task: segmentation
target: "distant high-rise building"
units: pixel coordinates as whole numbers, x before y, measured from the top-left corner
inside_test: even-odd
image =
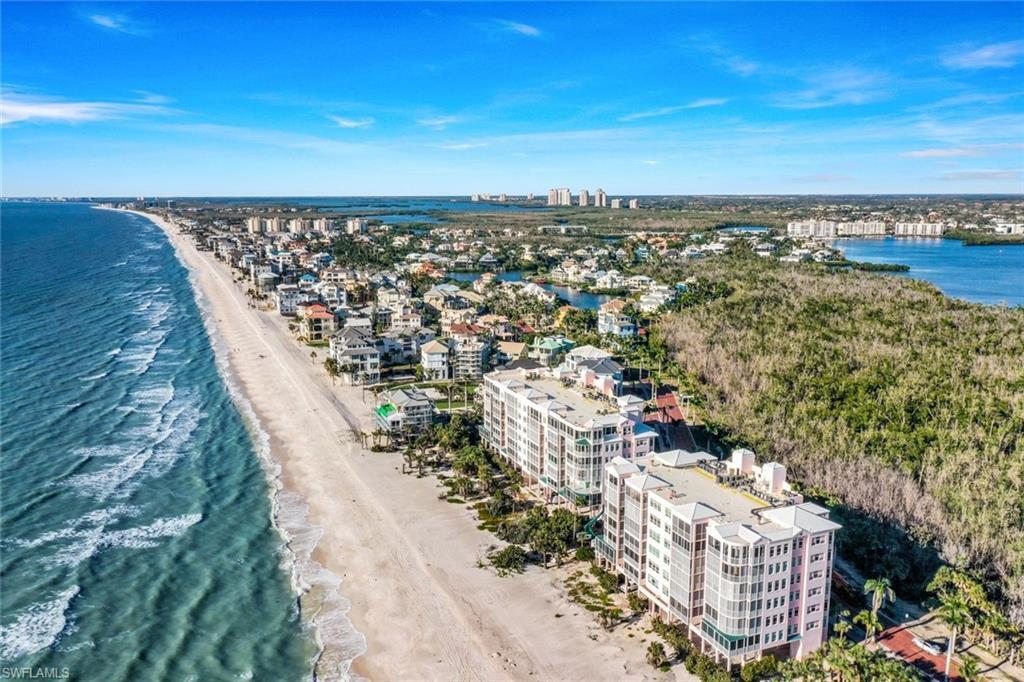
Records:
[[[611,208],[616,209],[621,209],[622,207],[622,200],[618,198],[614,199],[612,199],[610,203],[611,204]]]
[[[527,200],[529,201],[533,201],[535,198],[535,197],[534,193],[530,192],[527,196]]]
[[[263,220],[258,216],[252,216],[246,219],[246,227],[248,232],[252,234],[259,234],[263,232]]]
[[[570,188],[560,188],[558,191],[558,206],[572,206],[572,196]]]
[[[589,204],[589,193],[587,189],[581,189],[579,193],[579,200],[578,202],[580,207],[587,207]]]
[[[628,205],[630,209],[638,209],[639,207],[639,200],[634,198],[629,200],[629,204]]]
[[[480,197],[479,193],[473,193],[470,198],[472,202],[478,202],[480,201]]]
[[[265,231],[269,233],[279,233],[284,231],[284,221],[278,216],[266,219],[265,224]]]
[[[313,221],[313,227],[314,231],[322,233],[330,232],[333,228],[333,220],[326,218],[318,218]]]
[[[549,206],[558,206],[558,190],[554,189],[550,189],[548,193],[547,204]]]
[[[499,196],[498,201],[501,202],[507,202],[507,194],[502,192]]]
[[[603,189],[599,188],[595,191],[594,200],[594,207],[608,207],[608,199],[606,194]]]
[[[346,230],[347,234],[352,235],[365,233],[367,231],[368,225],[366,220],[362,218],[349,218],[346,222]]]

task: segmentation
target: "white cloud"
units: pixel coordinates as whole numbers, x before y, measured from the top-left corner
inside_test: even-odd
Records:
[[[654,166],[659,165],[660,162],[657,160],[643,160],[642,163],[649,166]]]
[[[328,118],[341,128],[352,129],[366,128],[371,126],[375,123],[375,119],[371,117],[356,119],[349,118],[338,116],[329,115]]]
[[[467,150],[489,146],[484,142],[463,142],[461,143],[447,143],[438,145],[439,148],[449,150]]]
[[[762,68],[760,64],[744,57],[706,36],[693,36],[688,40],[688,45],[700,51],[711,55],[716,63],[737,75],[747,77],[759,72]]]
[[[438,116],[423,118],[416,121],[418,125],[438,130],[442,130],[453,124],[457,123],[463,120],[461,116],[450,115],[448,116]]]
[[[971,49],[965,48],[949,52],[941,59],[948,68],[959,69],[1006,68],[1015,66],[1024,54],[1024,40],[991,44]]]
[[[943,174],[940,179],[948,181],[980,181],[1003,180],[1018,180],[1022,179],[1022,172],[1019,170],[1011,170],[1005,169],[993,170],[985,169],[983,170],[973,170],[951,171]]]
[[[144,90],[135,90],[133,91],[138,97],[137,102],[145,104],[168,104],[174,101],[172,98],[162,95]]]
[[[807,85],[805,89],[775,96],[772,101],[776,107],[791,109],[813,109],[844,105],[863,105],[886,99],[890,94],[891,79],[885,73],[868,71],[852,67],[823,70],[802,78]]]
[[[127,118],[135,116],[174,113],[169,109],[158,104],[134,102],[72,101],[27,95],[14,92],[5,91],[0,94],[0,125],[6,126],[13,123],[29,121],[71,123]]]
[[[625,122],[642,119],[664,116],[686,110],[725,105],[729,100],[722,98],[701,98],[684,105],[668,106],[646,111],[636,112],[620,117],[619,120]]]
[[[506,31],[520,35],[530,37],[539,37],[541,33],[540,29],[531,25],[519,22],[507,20],[497,20],[498,22]]]
[[[943,158],[981,156],[980,150],[976,148],[938,148],[934,149],[914,150],[901,153],[900,156],[910,158]]]
[[[87,16],[87,19],[94,24],[105,29],[130,35],[143,35],[147,32],[134,21],[124,15],[102,14],[92,14]]]

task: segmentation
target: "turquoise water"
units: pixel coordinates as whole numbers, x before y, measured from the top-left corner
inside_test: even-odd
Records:
[[[280,537],[272,525],[268,483],[251,436],[221,376],[187,278],[162,232],[143,218],[71,204],[4,203],[2,216],[2,377],[0,482],[3,491],[0,614],[0,656],[4,666],[67,669],[73,680],[295,680],[308,678],[316,648],[301,620]]]
[[[965,246],[958,240],[934,238],[886,238],[837,240],[831,245],[843,251],[848,259],[867,262],[904,264],[910,267],[909,272],[895,274],[931,282],[948,296],[974,302],[989,304],[1005,303],[1016,306],[1024,305],[1024,245],[1003,245]]]

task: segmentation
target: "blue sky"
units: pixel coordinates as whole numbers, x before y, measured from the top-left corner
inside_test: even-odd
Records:
[[[1024,3],[798,4],[490,4],[297,4],[48,4],[3,2],[2,11],[2,176],[5,195],[305,195],[522,193],[560,186],[602,188],[614,194],[874,193],[1022,192],[1024,160]]]

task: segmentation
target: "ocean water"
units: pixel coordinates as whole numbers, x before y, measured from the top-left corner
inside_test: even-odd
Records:
[[[931,282],[948,296],[978,303],[991,304],[1005,303],[1012,306],[1024,306],[1024,245],[999,245],[965,246],[958,240],[938,238],[884,238],[843,239],[834,241],[832,246],[843,251],[848,259],[867,262],[904,264],[910,267],[909,271],[895,274]]]
[[[268,479],[249,428],[222,378],[186,273],[163,234],[146,219],[77,204],[7,203],[0,206],[2,262],[0,449],[2,548],[0,567],[0,655],[3,666],[66,669],[73,680],[308,680],[318,649],[310,628],[303,624],[282,537],[272,524]]]

